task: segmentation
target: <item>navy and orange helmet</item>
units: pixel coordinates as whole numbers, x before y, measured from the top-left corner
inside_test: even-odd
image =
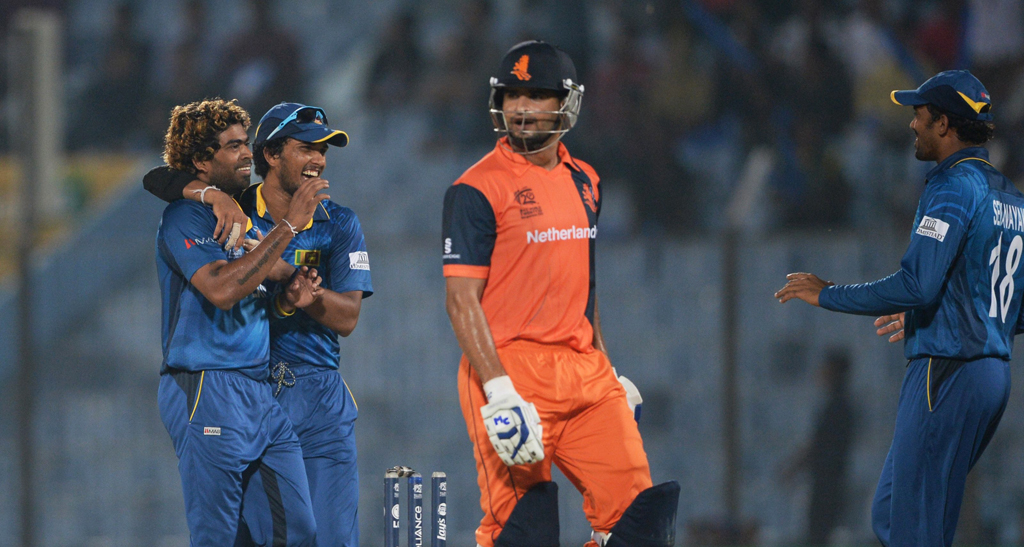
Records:
[[[554,130],[545,132],[553,134],[563,134],[573,127],[578,119],[584,88],[578,81],[575,67],[570,57],[561,49],[542,41],[533,40],[520,43],[512,47],[501,61],[498,76],[490,78],[491,93],[489,103],[489,108],[496,131],[507,132],[507,125],[502,108],[504,91],[509,88],[540,89],[555,91],[561,99],[560,110],[549,112],[559,115],[559,123]]]

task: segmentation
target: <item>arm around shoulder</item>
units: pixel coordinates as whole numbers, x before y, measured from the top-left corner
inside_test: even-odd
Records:
[[[143,185],[145,189],[155,196],[167,202],[172,202],[187,197],[186,188],[193,183],[205,187],[206,185],[197,180],[196,175],[187,172],[174,169],[165,165],[151,169],[143,178]]]

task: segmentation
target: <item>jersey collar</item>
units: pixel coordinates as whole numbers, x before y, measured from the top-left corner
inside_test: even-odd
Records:
[[[255,193],[255,204],[257,215],[272,222],[273,220],[268,211],[262,192],[262,187],[264,183],[260,183],[256,186]],[[306,230],[312,227],[314,221],[320,221],[329,220],[330,216],[322,202],[320,202],[315,210],[311,219],[300,231]]]
[[[520,154],[513,152],[506,136],[498,140],[495,147],[497,151],[505,160],[511,164],[513,170],[517,176],[521,176],[531,167],[537,167]],[[560,163],[565,164],[569,169],[579,172],[581,170],[569,153],[564,143],[560,142],[557,145],[557,150]]]
[[[989,161],[989,153],[987,149],[983,147],[967,147],[950,155],[928,172],[926,176],[926,181],[930,181],[941,172],[950,168],[961,162],[968,160],[979,160],[987,164],[992,165]]]

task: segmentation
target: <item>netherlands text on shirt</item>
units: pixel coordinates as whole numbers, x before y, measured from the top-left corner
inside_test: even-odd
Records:
[[[543,231],[535,230],[531,232],[527,232],[527,243],[556,241],[582,239],[595,239],[597,236],[597,226],[588,227],[577,227],[574,225],[565,229],[557,229],[553,227]]]

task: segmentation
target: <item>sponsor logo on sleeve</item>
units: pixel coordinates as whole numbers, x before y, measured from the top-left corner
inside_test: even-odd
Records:
[[[349,253],[350,261],[350,269],[355,270],[364,270],[369,271],[370,267],[368,253],[364,251],[356,251],[358,252]]]
[[[211,244],[217,244],[217,242],[214,238],[210,237],[205,237],[203,238],[185,238],[184,241],[186,249],[190,249],[195,246]]]
[[[944,241],[949,228],[949,224],[941,220],[932,217],[924,216],[919,226],[916,231],[916,234],[935,239],[941,242]]]
[[[296,250],[295,255],[295,266],[303,266],[316,267],[320,266],[321,252],[318,250]]]
[[[445,238],[444,243],[444,249],[443,260],[457,260],[461,258],[461,255],[457,253],[453,254],[452,251],[452,242],[451,238]]]

